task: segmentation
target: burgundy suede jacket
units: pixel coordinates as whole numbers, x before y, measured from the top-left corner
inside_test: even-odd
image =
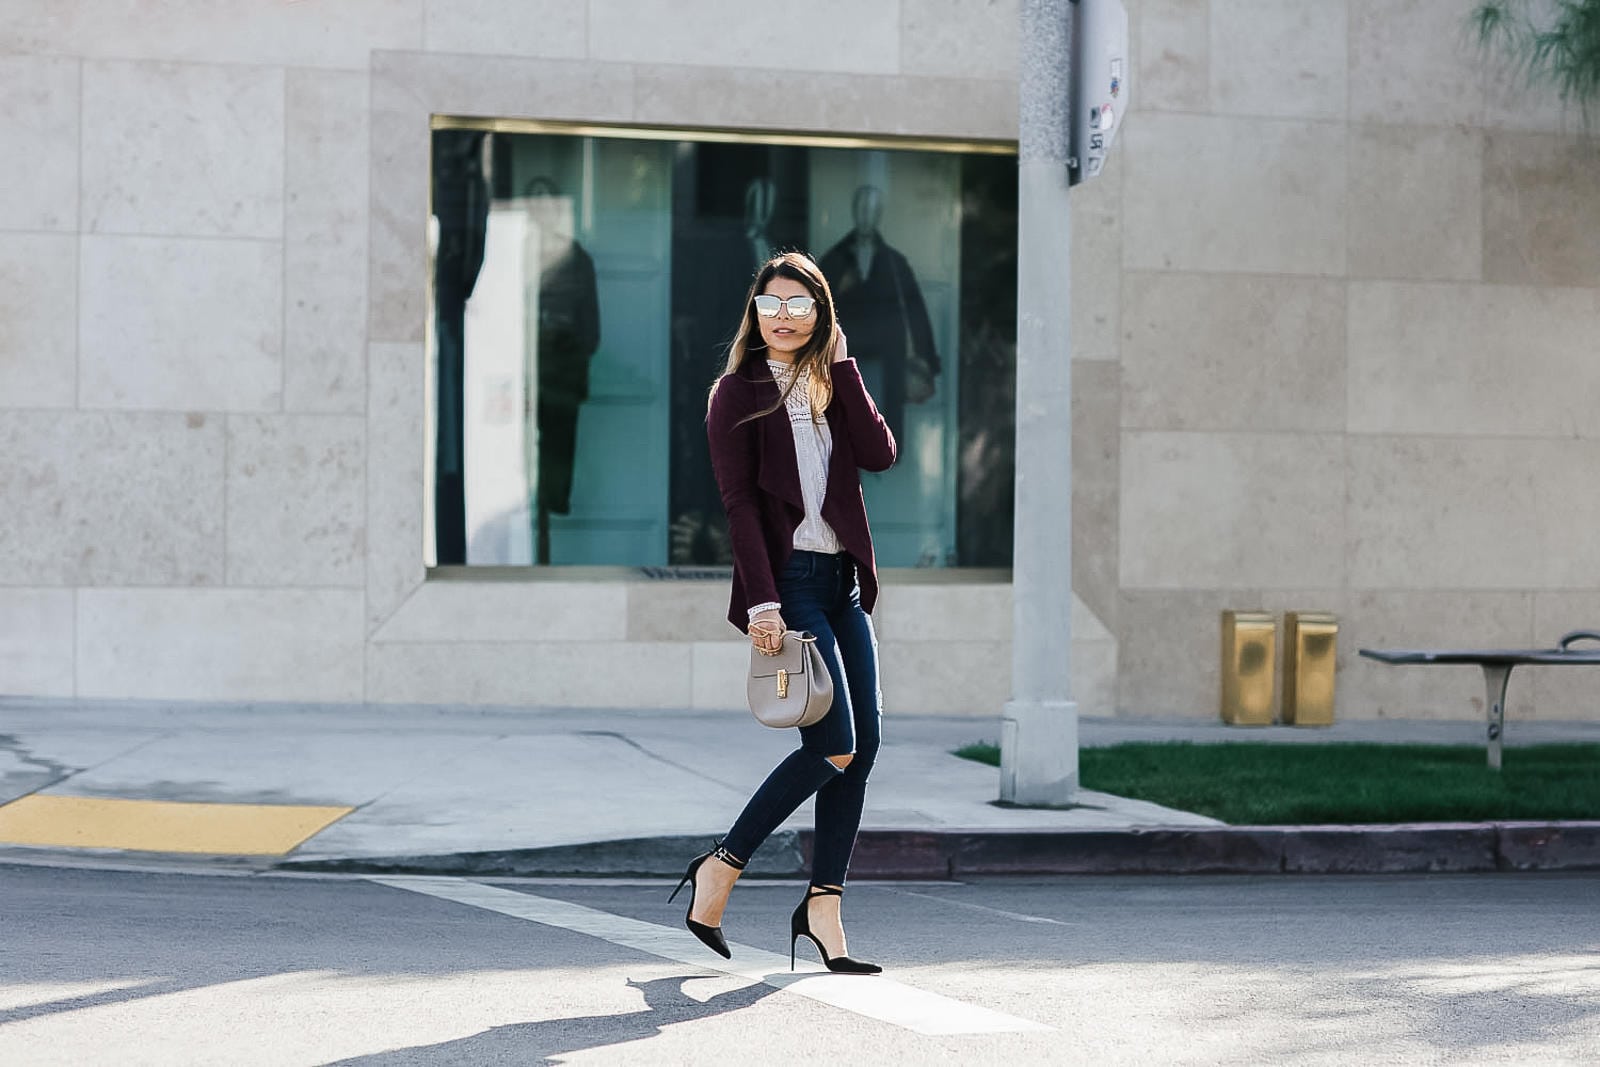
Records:
[[[786,409],[781,406],[765,416],[738,425],[740,420],[778,403],[780,393],[764,357],[751,356],[736,373],[725,375],[716,387],[707,416],[709,451],[728,521],[734,562],[729,620],[742,634],[748,627],[748,608],[759,603],[780,602],[776,582],[793,550],[793,537],[805,515],[793,433]],[[896,441],[865,388],[855,359],[847,359],[831,364],[833,394],[825,414],[834,441],[821,515],[838,536],[842,549],[858,563],[862,608],[871,613],[878,591],[873,547],[858,470],[886,471],[896,459]]]

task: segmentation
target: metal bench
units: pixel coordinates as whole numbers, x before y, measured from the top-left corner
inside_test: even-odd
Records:
[[[1486,687],[1488,767],[1498,771],[1502,765],[1502,754],[1505,696],[1512,668],[1519,665],[1554,665],[1571,664],[1600,666],[1600,649],[1576,650],[1570,646],[1579,641],[1600,641],[1600,631],[1579,630],[1563,635],[1556,648],[1528,650],[1387,650],[1359,649],[1360,656],[1390,664],[1414,664],[1477,665],[1483,669]]]

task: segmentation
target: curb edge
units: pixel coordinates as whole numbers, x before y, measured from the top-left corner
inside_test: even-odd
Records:
[[[862,830],[850,871],[856,878],[922,880],[1006,876],[1149,874],[1352,874],[1577,871],[1600,870],[1600,821],[1316,826],[1153,827],[1128,830]],[[609,840],[554,847],[416,855],[286,858],[271,865],[274,870],[337,873],[526,877],[675,877],[689,857],[708,846],[705,834]],[[751,862],[749,876],[799,878],[808,874],[811,849],[810,831],[780,831]]]

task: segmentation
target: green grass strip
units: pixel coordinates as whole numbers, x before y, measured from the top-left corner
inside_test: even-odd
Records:
[[[1080,750],[1080,779],[1085,788],[1199,813],[1236,825],[1337,823],[1344,824],[1600,818],[1600,744],[1556,744],[1505,748],[1503,771],[1489,771],[1483,746],[1394,745],[1370,743],[1136,742]],[[956,755],[998,766],[999,749],[990,743],[957,749]]]

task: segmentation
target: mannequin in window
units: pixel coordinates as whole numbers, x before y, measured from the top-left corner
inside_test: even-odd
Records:
[[[767,171],[772,159],[745,146],[703,146],[695,169],[683,168],[677,178],[690,193],[675,220],[674,262],[692,264],[692,269],[675,271],[672,279],[674,316],[673,412],[686,413],[704,409],[706,384],[724,361],[729,336],[724,333],[727,322],[738,320],[749,281],[771,256],[773,248],[791,242],[805,224],[780,212],[785,205],[792,209],[796,198],[784,202],[777,182]],[[670,537],[668,561],[680,565],[731,565],[733,557],[720,497],[713,477],[705,434],[699,419],[673,418]],[[715,172],[714,193],[699,184],[707,172]]]
[[[535,563],[550,563],[549,515],[569,513],[576,453],[578,411],[589,392],[589,361],[599,346],[600,326],[596,276],[592,258],[573,237],[574,221],[571,198],[562,197],[553,181],[540,176],[526,185],[530,230],[538,232],[538,321],[536,330],[529,331],[535,343],[534,360],[537,370],[536,430],[538,437],[535,513]],[[535,264],[529,263],[529,276],[534,277]]]
[[[856,190],[852,203],[854,229],[823,255],[820,264],[832,287],[841,325],[847,329],[858,361],[881,361],[883,384],[878,396],[880,410],[896,436],[903,439],[905,405],[923,403],[933,395],[941,364],[934,342],[932,326],[920,288],[905,256],[886,242],[879,231],[885,198],[878,187],[866,184]]]

